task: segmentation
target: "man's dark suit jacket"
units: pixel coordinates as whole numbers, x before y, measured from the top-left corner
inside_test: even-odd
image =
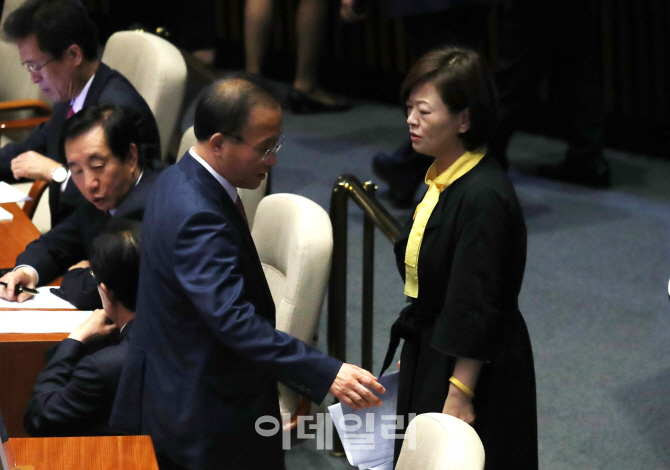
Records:
[[[66,298],[78,308],[86,310],[102,307],[95,280],[91,275],[90,269],[77,268],[67,272],[69,267],[83,260],[88,260],[94,240],[112,217],[106,212],[99,209],[82,197],[77,204],[75,212],[61,223],[29,244],[24,252],[17,257],[16,265],[29,265],[36,269],[39,275],[39,285],[46,285],[58,276],[63,275],[61,288]],[[160,170],[145,168],[139,181],[122,201],[116,210],[113,217],[142,221],[144,214],[144,209],[151,189],[156,180]]]
[[[54,354],[43,371],[38,375],[27,410],[24,416],[24,427],[31,436],[41,437],[60,436],[112,435],[118,433],[109,427],[109,420],[124,360],[127,354],[133,321],[125,326],[122,332],[114,337],[108,345],[89,355],[86,346],[77,340],[66,338],[57,347]]]
[[[284,469],[281,432],[265,438],[256,432],[256,420],[265,415],[280,422],[277,384],[278,380],[317,403],[324,399],[342,364],[291,336],[275,329],[275,307],[249,229],[228,193],[205,168],[188,153],[180,161],[161,174],[147,203],[142,236],[140,278],[134,336],[123,372],[110,424],[128,432],[151,435],[161,469]]]
[[[99,104],[111,104],[126,108],[134,113],[135,122],[140,134],[140,153],[146,161],[153,159],[160,159],[160,140],[157,126],[153,114],[145,101],[126,78],[103,63],[100,63],[85,99],[84,107]],[[11,160],[20,154],[32,150],[61,163],[65,163],[60,147],[61,132],[70,106],[69,102],[55,103],[50,121],[41,125],[32,132],[25,141],[7,144],[0,149],[0,180],[14,182],[11,170]],[[69,180],[64,194],[60,195],[60,184],[51,182],[49,189],[49,199],[52,227],[61,222],[74,211],[77,201],[83,198],[75,184]]]

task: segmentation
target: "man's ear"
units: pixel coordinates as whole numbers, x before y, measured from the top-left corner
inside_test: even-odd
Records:
[[[129,149],[128,156],[126,162],[126,163],[131,164],[135,167],[139,166],[138,165],[138,148],[136,144],[135,143],[131,143]]]
[[[224,144],[226,139],[225,135],[221,133],[215,133],[210,137],[209,141],[210,149],[213,151],[220,151]]]
[[[459,113],[460,117],[460,120],[459,133],[463,133],[467,132],[470,128],[469,109],[470,108],[465,109]]]
[[[112,304],[113,304],[115,299],[114,292],[108,288],[105,284],[105,283],[100,282],[99,287],[102,292],[105,296],[111,305]]]
[[[78,66],[84,61],[84,57],[83,52],[80,46],[76,44],[71,44],[65,52],[65,54],[69,55],[72,59],[75,65]]]

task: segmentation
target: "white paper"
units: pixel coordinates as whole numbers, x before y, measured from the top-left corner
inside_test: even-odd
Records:
[[[13,214],[1,207],[0,208],[0,221],[4,221],[6,220],[10,221],[13,220]]]
[[[329,407],[335,427],[341,440],[348,460],[351,465],[357,466],[362,470],[371,468],[392,469],[395,439],[391,438],[396,426],[397,391],[399,374],[397,371],[380,377],[379,381],[385,388],[387,392],[383,395],[377,395],[384,401],[382,406],[357,411],[343,403],[338,403]],[[350,429],[343,429],[346,425]],[[357,423],[362,423],[357,428]]]
[[[94,312],[90,311],[48,311],[17,310],[13,311],[0,311],[0,333],[70,333],[88,318]]]
[[[13,309],[11,310],[26,309],[65,309],[76,310],[76,307],[69,302],[51,293],[50,289],[55,287],[49,286],[44,286],[36,288],[40,293],[31,297],[26,301],[21,303],[0,299],[0,308]]]
[[[0,182],[0,203],[13,203],[27,201],[32,199],[26,194],[5,182]]]

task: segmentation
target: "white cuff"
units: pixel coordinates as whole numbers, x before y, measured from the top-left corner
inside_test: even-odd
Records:
[[[20,266],[16,266],[12,271],[15,271],[20,268],[25,267],[29,268],[33,270],[36,276],[36,287],[39,283],[39,275],[37,271],[34,267],[27,265],[18,265]]]

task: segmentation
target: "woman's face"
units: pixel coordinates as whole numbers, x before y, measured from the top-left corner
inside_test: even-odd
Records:
[[[450,155],[455,152],[465,153],[457,134],[465,132],[469,129],[469,125],[467,109],[457,114],[452,114],[442,100],[434,85],[430,81],[413,87],[406,103],[407,109],[407,121],[414,150],[420,153],[438,158],[444,155]]]

